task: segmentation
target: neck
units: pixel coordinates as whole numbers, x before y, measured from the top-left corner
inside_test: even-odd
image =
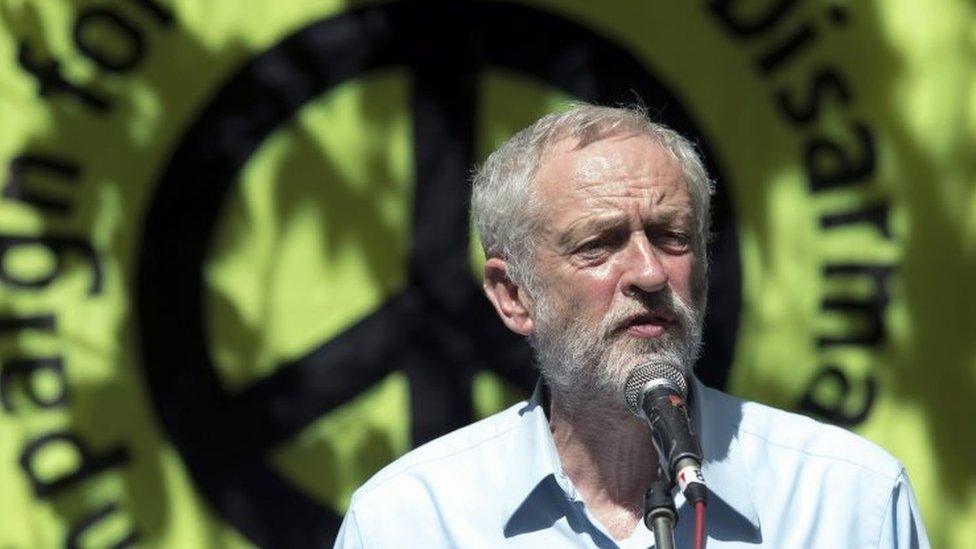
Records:
[[[587,410],[563,405],[558,396],[554,394],[551,401],[550,428],[564,471],[580,493],[587,507],[607,528],[615,539],[624,539],[630,535],[642,515],[644,493],[657,472],[657,457],[652,445],[649,428],[627,411],[622,409]]]

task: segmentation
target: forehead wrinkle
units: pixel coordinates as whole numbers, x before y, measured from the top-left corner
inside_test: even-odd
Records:
[[[655,154],[656,150],[652,149],[643,155],[636,157],[625,155],[623,151],[617,150],[604,151],[597,154],[575,158],[571,176],[577,181],[583,183],[589,183],[610,180],[644,179],[665,181],[675,178],[684,179],[680,166],[676,159],[666,154],[662,156]]]
[[[608,196],[632,196],[645,193],[656,188],[672,189],[676,180],[682,184],[676,187],[687,187],[684,175],[673,162],[660,162],[644,161],[628,164],[619,159],[608,158],[608,154],[576,159],[575,165],[568,175],[568,181],[574,189],[581,191],[610,189]],[[616,151],[613,156],[622,156]]]
[[[611,153],[607,153],[579,158],[576,161],[573,176],[577,181],[585,183],[592,183],[603,181],[607,174],[622,171],[624,167],[622,156],[617,150]]]
[[[663,203],[676,192],[681,192],[668,181],[658,181],[648,184],[645,178],[638,175],[633,177],[609,179],[580,183],[576,182],[567,192],[566,197],[575,194],[599,206],[619,208],[621,200],[630,202],[636,200],[638,205],[659,205]]]
[[[573,245],[575,240],[580,235],[595,234],[622,226],[627,223],[627,219],[624,214],[617,212],[609,213],[594,213],[591,215],[585,215],[578,218],[572,222],[558,235],[557,244],[563,247]]]
[[[539,187],[545,206],[539,207],[545,238],[551,242],[564,241],[578,234],[583,219],[615,214],[628,218],[627,225],[644,225],[660,223],[673,223],[674,218],[691,216],[693,207],[684,174],[675,159],[659,148],[643,152],[635,151],[632,146],[619,149],[605,147],[590,154],[581,154],[568,139],[546,151],[547,160],[540,166],[537,182],[543,185]],[[662,207],[680,210],[666,215],[668,219],[664,221]]]
[[[631,184],[620,182],[597,182],[573,189],[566,197],[576,194],[582,198],[584,208],[596,207],[601,209],[640,212],[649,210],[653,211],[669,205],[677,199],[676,195],[681,195],[681,190],[668,183],[664,182],[650,186],[642,183]],[[683,199],[677,206],[684,206]]]
[[[582,184],[575,182],[565,193],[553,198],[560,203],[576,203],[575,207],[584,210],[594,208],[601,211],[620,211],[635,214],[657,210],[664,207],[679,209],[692,206],[684,184],[674,185],[673,181],[656,181],[649,184],[645,179],[638,176],[622,180],[589,182]]]

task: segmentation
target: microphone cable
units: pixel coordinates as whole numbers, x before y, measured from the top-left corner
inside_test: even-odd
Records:
[[[705,510],[706,506],[704,501],[699,501],[694,504],[695,516],[694,541],[693,548],[695,549],[705,549],[706,544],[705,525]]]

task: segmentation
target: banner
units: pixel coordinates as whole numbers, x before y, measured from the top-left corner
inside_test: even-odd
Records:
[[[976,413],[976,294],[967,290],[976,267],[976,203],[974,199],[973,10],[971,2],[816,2],[803,0],[420,2],[101,0],[58,1],[0,0],[0,401],[0,547],[208,546],[329,546],[353,490],[379,468],[414,446],[521,400],[537,378],[528,346],[500,324],[480,291],[481,252],[468,217],[469,171],[514,131],[576,99],[602,104],[644,103],[654,116],[698,142],[717,181],[705,353],[697,373],[709,385],[852,429],[885,447],[907,466],[934,547],[976,547],[976,439],[967,423]]]

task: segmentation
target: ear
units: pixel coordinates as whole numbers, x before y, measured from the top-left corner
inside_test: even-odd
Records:
[[[484,291],[504,324],[511,330],[521,335],[528,335],[534,330],[534,324],[530,314],[528,297],[520,287],[512,281],[508,274],[508,265],[506,261],[497,257],[487,258],[484,268]]]

